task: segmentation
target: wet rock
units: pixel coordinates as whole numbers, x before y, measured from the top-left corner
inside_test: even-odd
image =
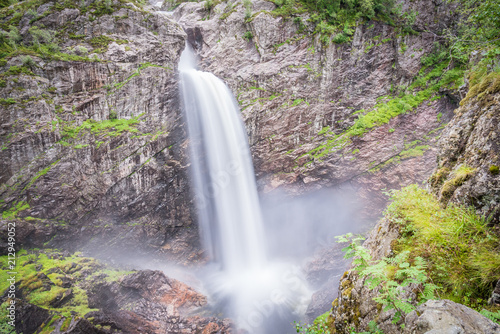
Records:
[[[404,333],[413,334],[453,333],[468,334],[491,334],[500,333],[500,325],[495,323],[473,310],[463,305],[447,300],[430,300],[417,308],[417,310],[413,311],[406,316],[406,324]]]
[[[260,190],[265,193],[281,190],[293,195],[327,187],[352,186],[358,190],[358,195],[372,203],[366,210],[366,214],[376,218],[387,201],[380,191],[423,181],[430,175],[435,166],[436,152],[435,148],[439,135],[439,126],[451,119],[457,101],[448,97],[450,92],[443,91],[443,99],[419,106],[414,112],[402,115],[360,137],[355,138],[341,149],[332,151],[320,158],[312,158],[308,153],[325,145],[330,137],[319,134],[326,128],[336,136],[354,124],[357,117],[355,113],[359,109],[369,110],[379,97],[390,94],[391,86],[408,85],[421,68],[421,58],[432,50],[436,34],[453,23],[452,5],[422,1],[404,3],[405,9],[419,11],[414,29],[426,28],[414,35],[398,36],[394,28],[380,22],[368,22],[356,28],[351,43],[324,45],[310,33],[315,29],[305,14],[301,15],[303,26],[300,32],[298,24],[269,13],[275,5],[265,1],[252,1],[252,19],[245,22],[245,6],[231,6],[226,3],[217,4],[208,16],[202,4],[183,3],[172,14],[185,29],[201,60],[200,67],[215,74],[226,82],[238,98],[249,137]],[[417,154],[405,155],[408,145],[417,142],[426,149]],[[249,30],[254,38],[248,40],[243,38]]]
[[[0,153],[0,211],[26,208],[12,214],[18,225],[16,247],[54,247],[74,250],[88,245],[87,249],[100,254],[112,247],[117,253],[127,249],[138,254],[155,252],[179,262],[200,260],[197,228],[189,228],[193,223],[193,210],[187,177],[186,137],[179,104],[176,69],[186,36],[181,27],[165,14],[114,1],[115,12],[93,18],[76,8],[54,9],[51,2],[34,9],[39,13],[51,12],[34,22],[25,14],[19,28],[24,43],[31,43],[30,27],[36,25],[46,30],[63,32],[59,39],[62,52],[79,54],[90,58],[97,57],[97,61],[49,61],[32,56],[38,66],[32,68],[34,75],[9,76],[5,87],[0,87],[0,98],[14,98],[18,103],[0,109],[0,142],[3,148]],[[130,122],[134,117],[139,120],[128,132],[111,128],[90,131],[79,126],[102,124],[116,117],[118,122]],[[2,71],[13,65],[22,66],[21,57],[12,57]],[[0,251],[5,253],[5,234],[1,232]],[[64,131],[69,127],[80,128],[70,136]],[[98,48],[94,42],[96,38],[104,41]],[[68,38],[69,33],[80,37],[76,39]],[[0,228],[2,232],[6,227],[2,221]],[[41,97],[31,102],[30,97]],[[167,161],[178,161],[173,166]],[[85,5],[91,6],[92,0]]]
[[[46,322],[50,319],[49,311],[32,304],[26,302],[18,299],[16,299],[16,319],[15,324],[16,332],[19,333],[30,334],[35,333],[39,326]]]

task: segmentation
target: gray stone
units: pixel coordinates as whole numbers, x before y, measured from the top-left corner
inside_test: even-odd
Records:
[[[406,316],[406,326],[404,332],[406,334],[491,334],[500,333],[500,326],[477,312],[461,304],[456,303],[449,300],[430,300],[417,308],[417,310],[410,313]]]

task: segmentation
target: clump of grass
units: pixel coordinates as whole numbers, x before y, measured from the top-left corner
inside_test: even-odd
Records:
[[[399,191],[394,191],[392,195],[392,202],[386,211],[386,216],[393,221],[401,224],[401,236],[395,246],[395,252],[410,251],[413,257],[422,256],[429,264],[428,271],[434,283],[442,288],[440,297],[450,299],[480,310],[486,304],[494,285],[500,278],[500,239],[488,225],[488,220],[477,214],[474,208],[450,204],[444,209],[435,197],[416,185],[411,185]],[[469,167],[458,174],[461,178],[472,171]]]
[[[466,96],[460,103],[460,105],[464,105],[469,101],[476,97],[481,100],[487,95],[495,94],[500,92],[500,71],[495,71],[485,75],[482,71],[483,70],[479,70],[473,73],[469,76],[470,84],[470,88]]]
[[[446,167],[441,167],[443,168],[438,169],[430,178],[429,180],[431,185],[434,187],[440,186],[446,179],[448,176],[450,172],[450,169]]]
[[[466,165],[462,165],[452,173],[453,176],[454,177],[444,183],[441,189],[441,196],[446,199],[451,197],[456,189],[460,186],[471,177],[474,173],[476,169],[470,167]]]

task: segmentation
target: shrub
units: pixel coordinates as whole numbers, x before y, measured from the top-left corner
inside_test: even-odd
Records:
[[[252,4],[251,0],[244,0],[243,5],[244,3],[245,11],[245,19],[247,20],[251,18],[252,14]]]
[[[339,33],[335,35],[332,40],[333,40],[333,42],[337,44],[341,44],[349,41],[349,38],[343,33]]]
[[[115,110],[111,110],[109,114],[109,118],[110,120],[114,120],[118,119],[118,116],[116,111]]]
[[[22,38],[17,27],[11,25],[10,27],[9,25],[9,34],[8,32],[9,43],[10,45],[15,47],[16,43],[20,42],[22,39]]]
[[[38,45],[42,44],[51,43],[54,37],[53,38],[53,33],[49,31],[41,29],[37,26],[32,26],[32,27],[28,29],[33,39],[33,45]]]
[[[250,31],[248,31],[243,35],[243,39],[247,39],[245,40],[250,41],[253,37],[253,33]]]
[[[82,46],[78,46],[77,48],[79,53],[82,54],[86,54],[88,53],[88,49],[86,47]]]
[[[29,56],[23,56],[22,55],[21,60],[24,66],[32,67],[36,66],[36,64],[34,60]]]
[[[366,277],[364,284],[371,290],[378,289],[378,294],[373,300],[380,304],[384,307],[384,312],[392,309],[396,310],[392,320],[393,325],[399,323],[407,314],[416,309],[414,304],[416,301],[403,297],[407,293],[403,288],[414,284],[413,292],[418,293],[419,302],[422,303],[430,299],[435,298],[434,293],[438,287],[433,284],[428,282],[428,277],[426,273],[426,261],[421,257],[415,257],[410,260],[410,251],[403,251],[393,257],[386,257],[378,261],[373,261],[370,255],[370,251],[359,244],[364,239],[360,237],[354,237],[351,233],[337,238],[339,242],[349,242],[349,245],[342,250],[346,253],[345,258],[354,258],[353,262],[354,270],[362,277]]]

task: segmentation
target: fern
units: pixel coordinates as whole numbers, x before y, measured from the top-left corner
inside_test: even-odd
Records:
[[[436,285],[428,282],[428,278],[425,270],[427,266],[425,260],[419,256],[410,260],[410,251],[404,251],[393,257],[386,257],[378,261],[373,261],[368,250],[359,244],[363,237],[355,237],[351,234],[347,234],[336,238],[340,242],[349,242],[349,245],[342,250],[346,253],[344,258],[354,258],[353,263],[354,269],[360,276],[365,278],[365,285],[371,290],[377,289],[378,294],[373,300],[382,305],[384,311],[395,310],[395,314],[392,320],[393,324],[398,324],[409,313],[416,309],[412,299],[403,297],[407,291],[403,289],[411,284],[416,285],[419,292],[419,298],[421,303],[435,298],[435,293],[438,288]]]
[[[500,310],[495,311],[497,312],[492,312],[488,310],[484,309],[480,311],[480,314],[495,322],[500,324]]]

